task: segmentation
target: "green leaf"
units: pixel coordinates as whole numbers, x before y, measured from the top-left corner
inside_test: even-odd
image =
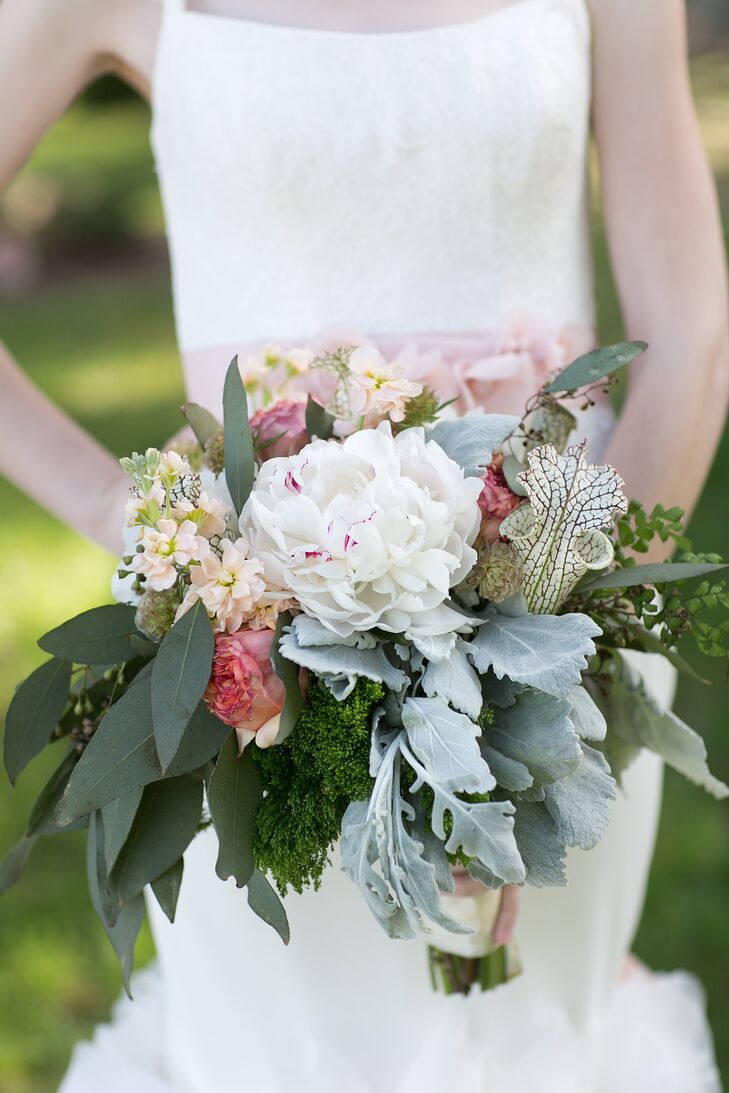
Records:
[[[634,638],[646,652],[655,653],[664,657],[679,671],[685,673],[701,683],[709,685],[712,681],[700,675],[686,659],[673,649],[666,646],[659,638],[656,633],[636,624],[633,629]]]
[[[212,628],[202,599],[198,601],[174,624],[163,640],[154,662],[151,697],[155,742],[163,772],[168,769],[180,746],[185,729],[200,701],[210,679],[214,644]]]
[[[104,860],[107,873],[111,872],[118,858],[120,852],[129,834],[143,794],[143,787],[139,786],[104,806],[101,810],[104,828]]]
[[[623,588],[644,585],[658,585],[688,580],[729,569],[729,563],[716,564],[708,563],[679,562],[677,563],[658,563],[629,566],[611,571],[589,579],[580,584],[579,592],[589,592],[597,590]]]
[[[20,685],[13,698],[7,711],[4,744],[4,762],[10,780],[13,784],[18,776],[31,760],[48,744],[65,708],[69,696],[71,669],[71,664],[66,661],[54,658],[41,665]]]
[[[615,373],[648,349],[647,343],[640,341],[631,341],[600,348],[578,358],[566,368],[545,388],[546,392],[553,394],[573,391],[592,384]]]
[[[47,633],[38,642],[41,649],[58,657],[80,664],[114,664],[127,661],[136,654],[131,642],[132,634],[140,638],[135,626],[135,607],[115,603],[86,611]]]
[[[152,724],[151,701],[151,666],[147,665],[122,698],[110,708],[76,766],[56,815],[57,823],[67,823],[109,803],[138,787],[154,783],[163,777],[156,751]],[[200,768],[218,753],[230,731],[201,704],[190,720],[177,755],[168,770],[168,776],[178,776]]]
[[[174,923],[176,908],[183,876],[184,866],[184,860],[182,856],[171,868],[151,883],[152,890],[161,908],[171,923]]]
[[[131,999],[130,980],[133,965],[135,944],[141,927],[144,915],[144,901],[141,895],[119,908],[113,925],[107,921],[108,907],[110,899],[107,876],[104,864],[104,839],[103,820],[96,812],[90,820],[87,848],[87,877],[92,904],[98,915],[121,964],[122,976],[126,992]]]
[[[24,836],[6,855],[0,863],[0,895],[2,895],[15,885],[20,878],[37,840],[35,836]]]
[[[66,825],[59,825],[55,818],[56,809],[62,797],[71,774],[78,760],[76,752],[72,748],[53,773],[39,795],[30,813],[26,830],[26,836],[56,834],[81,829],[87,826],[85,818]]]
[[[275,672],[284,685],[285,689],[285,695],[284,706],[282,711],[278,736],[278,743],[288,736],[295,726],[304,704],[299,682],[299,667],[293,662],[282,655],[280,648],[280,643],[284,627],[291,624],[291,614],[283,611],[277,618],[275,636],[271,649],[271,660]]]
[[[201,446],[203,447],[219,433],[222,427],[213,414],[195,402],[188,402],[182,406],[182,412]]]
[[[238,366],[237,356],[231,361],[226,375],[223,400],[224,410],[224,461],[226,482],[237,514],[239,515],[251,491],[254,479],[255,463],[255,453],[249,422],[246,394]]]
[[[305,416],[306,431],[311,439],[317,437],[323,440],[331,439],[335,420],[334,416],[329,413],[309,395],[307,401]]]
[[[249,906],[260,919],[274,928],[286,946],[290,939],[290,928],[284,906],[277,893],[260,870],[255,869],[250,878],[247,885],[247,897]]]
[[[189,845],[196,833],[202,810],[202,782],[188,776],[155,783],[145,789],[130,832],[111,874],[111,881],[117,886],[122,902],[128,902],[141,892],[146,885],[157,879],[177,862]]]
[[[244,887],[249,881],[254,869],[253,842],[256,814],[263,795],[260,774],[249,748],[238,759],[236,734],[231,733],[219,756],[208,786],[209,807],[219,842],[219,851],[215,872],[223,880],[233,876],[238,887]]]

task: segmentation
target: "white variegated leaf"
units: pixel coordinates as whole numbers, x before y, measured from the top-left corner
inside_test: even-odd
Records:
[[[530,611],[539,614],[550,614],[558,608],[588,569],[603,569],[612,561],[613,549],[609,540],[599,529],[609,526],[616,515],[627,511],[627,501],[622,491],[623,481],[612,467],[586,464],[586,445],[572,445],[563,456],[550,444],[530,450],[527,457],[529,467],[518,476],[528,493],[529,504],[518,509],[502,522],[499,532],[513,543],[523,560],[522,590]]]

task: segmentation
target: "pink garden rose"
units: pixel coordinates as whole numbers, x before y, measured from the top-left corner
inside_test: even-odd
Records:
[[[478,500],[483,520],[481,530],[482,537],[490,541],[495,541],[499,536],[499,528],[501,521],[519,506],[523,499],[512,492],[508,485],[502,470],[501,461],[498,456],[489,466],[483,478],[483,488]]]
[[[259,443],[274,442],[266,445],[260,453],[263,460],[279,457],[295,456],[309,441],[305,421],[306,403],[283,400],[267,408],[256,411],[251,420],[251,428],[254,434],[258,436]]]
[[[274,633],[268,629],[244,629],[232,634],[216,633],[211,678],[203,698],[212,713],[225,723],[235,728],[241,751],[255,737],[259,747],[267,747],[276,742],[285,695],[284,685],[274,671],[270,656]]]

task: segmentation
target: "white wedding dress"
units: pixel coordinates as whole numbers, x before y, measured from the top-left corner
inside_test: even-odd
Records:
[[[166,0],[155,72],[152,135],[168,223],[177,325],[190,397],[216,410],[230,353],[265,340],[303,343],[333,323],[404,342],[422,331],[441,339],[446,367],[461,333],[506,348],[480,364],[493,381],[493,398],[520,381],[525,393],[539,371],[527,332],[593,324],[586,175],[590,82],[590,22],[585,0],[523,0],[471,23],[420,31],[362,34],[270,26],[184,10],[183,0]],[[176,925],[170,926],[153,902],[150,907],[159,963],[137,979],[135,1002],[119,1002],[112,1023],[77,1048],[61,1093],[444,1093],[451,1090],[494,1093],[716,1093],[720,1089],[699,985],[685,974],[619,976],[639,919],[659,811],[662,771],[657,759],[645,752],[628,771],[606,838],[596,850],[570,854],[566,889],[526,891],[516,934],[525,974],[491,994],[445,998],[429,988],[425,941],[389,941],[335,861],[318,892],[286,897],[292,938],[289,948],[247,908],[245,893],[214,877],[215,835],[199,836],[188,851]],[[669,703],[674,679],[664,663],[643,658],[651,688]],[[607,412],[603,406],[592,423],[603,436]],[[503,334],[515,322],[521,342]]]

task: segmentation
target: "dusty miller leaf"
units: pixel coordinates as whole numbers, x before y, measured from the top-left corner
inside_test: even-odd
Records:
[[[473,413],[458,419],[439,421],[426,435],[428,439],[433,440],[462,468],[467,477],[480,477],[492,459],[494,451],[498,450],[519,425],[519,418],[510,415]]]
[[[589,850],[596,846],[606,832],[609,820],[610,806],[616,795],[614,782],[607,760],[599,751],[582,744],[583,758],[577,769],[565,778],[545,787],[545,804],[556,825],[559,839],[568,846]]]

